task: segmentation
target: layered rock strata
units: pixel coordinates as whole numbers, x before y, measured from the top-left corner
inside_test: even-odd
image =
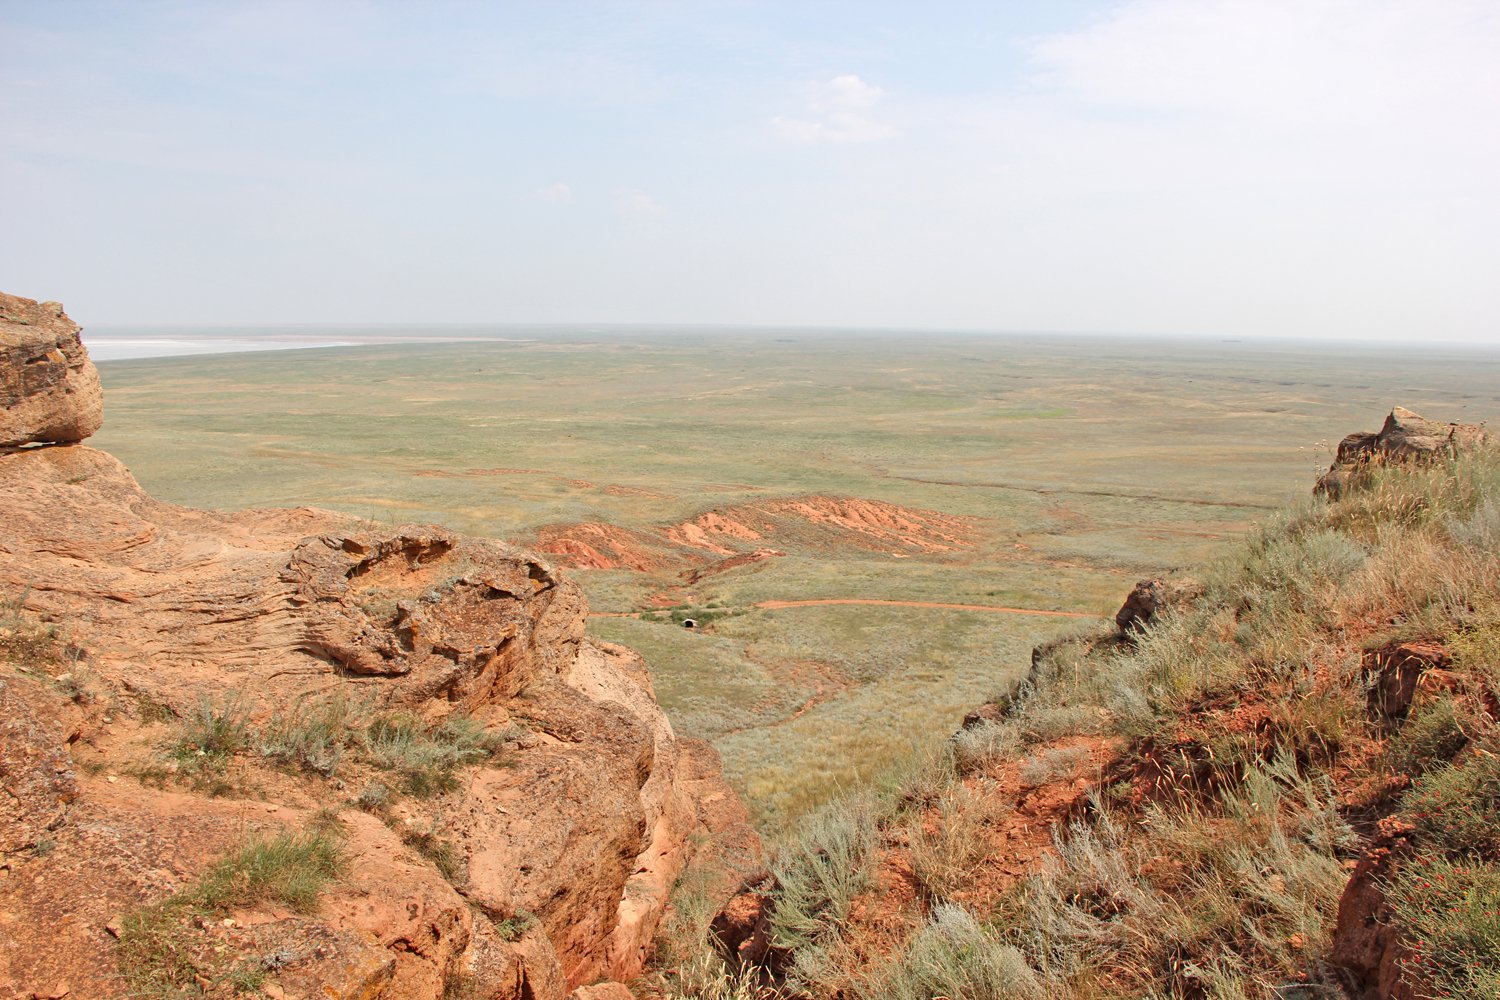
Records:
[[[0,447],[40,442],[77,442],[88,438],[102,426],[103,410],[100,379],[80,340],[80,329],[64,312],[62,306],[54,302],[39,303],[31,299],[0,293]]]

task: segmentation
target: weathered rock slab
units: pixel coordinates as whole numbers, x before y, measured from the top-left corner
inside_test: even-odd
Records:
[[[334,693],[435,723],[457,712],[506,734],[515,747],[498,766],[474,767],[452,792],[430,799],[405,798],[387,824],[353,814],[345,824],[359,876],[327,899],[320,923],[350,975],[328,964],[278,973],[289,997],[315,980],[352,997],[369,988],[388,1000],[429,1000],[459,973],[484,982],[487,998],[563,1000],[570,988],[639,975],[678,874],[695,858],[729,848],[755,858],[759,845],[710,748],[677,738],[652,696],[645,664],[627,649],[594,647],[585,637],[586,603],[577,586],[537,559],[496,541],[459,536],[433,524],[382,528],[322,510],[200,512],[155,501],[111,456],[87,447],[14,449],[0,454],[0,588],[26,614],[60,622],[98,653],[88,660],[95,682],[120,704],[150,703],[181,717],[237,693],[254,707],[253,726]],[[27,782],[26,813],[8,828],[22,850],[76,810],[63,728],[48,724],[34,740],[2,734]],[[102,794],[129,791],[134,828],[157,830],[157,816],[200,797],[96,778],[78,796],[87,814],[121,829],[122,807]],[[134,834],[118,847],[125,876],[104,888],[99,906],[119,913],[161,894],[131,889],[152,866],[147,835]],[[457,867],[446,879],[406,841],[424,832],[451,844]],[[90,740],[152,739],[129,712],[94,724]],[[58,863],[100,853],[69,820],[54,836]],[[77,966],[110,970],[110,951],[96,937],[79,940]],[[8,692],[0,689],[0,721],[41,726],[41,709],[6,712]],[[290,787],[273,816],[291,818],[315,784]],[[234,840],[200,830],[194,842],[222,854]],[[43,902],[59,891],[50,883],[29,893]],[[119,995],[101,979],[93,995]],[[260,775],[272,788],[286,779]]]

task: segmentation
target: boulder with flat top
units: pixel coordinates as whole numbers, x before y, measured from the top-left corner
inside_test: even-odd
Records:
[[[1393,407],[1379,432],[1356,432],[1345,437],[1339,444],[1334,463],[1315,485],[1314,492],[1337,500],[1373,466],[1393,462],[1414,464],[1429,463],[1453,456],[1484,441],[1487,433],[1482,425],[1435,421],[1423,417],[1403,407]]]

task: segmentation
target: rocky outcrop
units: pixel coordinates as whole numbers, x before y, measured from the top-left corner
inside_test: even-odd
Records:
[[[562,1000],[570,990],[639,975],[677,876],[690,861],[732,854],[758,858],[759,843],[708,745],[678,738],[654,700],[646,665],[631,651],[588,641],[582,592],[543,561],[495,541],[464,537],[430,524],[385,528],[313,508],[216,513],[163,504],[147,495],[118,461],[89,447],[15,449],[0,454],[0,596],[16,620],[56,623],[84,648],[58,660],[33,660],[0,646],[0,922],[0,996],[52,989],[65,978],[74,996],[127,996],[115,954],[121,914],[165,898],[252,835],[307,826],[337,812],[351,868],[311,917],[260,907],[204,929],[222,953],[277,944],[266,995],[432,1000],[455,993],[492,1000]],[[256,738],[313,706],[337,703],[353,717],[400,716],[430,729],[456,719],[484,727],[504,754],[458,771],[449,787],[378,802],[361,793],[395,778],[355,759],[290,773],[271,766],[256,750]],[[244,713],[245,743],[211,781],[187,782],[162,753],[191,717],[228,706]]]
[[[1414,852],[1411,837],[1415,828],[1408,822],[1391,816],[1380,822],[1376,838],[1356,864],[1339,902],[1328,960],[1343,974],[1351,996],[1363,1000],[1411,1000],[1416,994],[1410,981],[1411,975],[1402,960],[1410,955],[1404,946],[1400,927],[1393,917],[1386,896],[1386,886],[1400,862]]]
[[[528,735],[505,765],[467,771],[461,788],[435,800],[409,802],[390,828],[365,816],[355,826],[356,853],[402,869],[368,886],[365,904],[330,903],[328,931],[389,942],[392,978],[369,996],[437,997],[444,977],[461,968],[487,969],[485,983],[510,983],[483,996],[561,997],[570,987],[639,974],[676,876],[702,840],[753,853],[757,845],[708,748],[678,739],[653,699],[644,663],[623,648],[593,646],[583,634],[587,607],[577,587],[538,560],[493,541],[460,537],[433,525],[379,529],[319,510],[206,513],[155,502],[111,456],[87,448],[19,450],[0,457],[0,585],[32,615],[64,621],[96,651],[88,663],[95,685],[121,705],[72,723],[95,743],[110,729],[104,767],[125,771],[150,765],[150,748],[115,748],[132,702],[160,706],[179,717],[237,692],[262,719],[337,690],[435,722],[457,712]],[[46,739],[6,740],[6,771],[30,776],[19,822],[7,828],[19,847],[61,823],[69,797],[80,797],[94,822],[114,822],[97,779],[74,783],[60,725]],[[405,830],[437,831],[457,854],[451,886],[400,843]],[[38,710],[6,713],[6,725],[42,733]],[[536,923],[512,942],[493,930],[519,918]],[[197,831],[197,844],[229,849],[233,838]],[[408,930],[407,900],[423,898],[421,926]],[[11,974],[30,975],[23,950],[8,954]],[[141,803],[184,793],[140,788]],[[122,889],[113,905],[128,909],[133,890]],[[108,965],[107,941],[88,960]],[[120,863],[150,869],[156,862],[144,856]],[[29,682],[16,676],[0,693]],[[318,792],[287,791],[288,800]]]
[[[1160,613],[1168,608],[1189,603],[1203,593],[1204,588],[1199,582],[1190,578],[1159,578],[1138,581],[1115,616],[1116,626],[1123,635],[1131,636],[1155,620]]]
[[[1345,437],[1339,444],[1334,463],[1315,485],[1314,492],[1336,500],[1370,466],[1387,462],[1424,463],[1451,456],[1458,451],[1482,443],[1486,437],[1486,430],[1480,425],[1432,421],[1400,406],[1393,408],[1379,432],[1356,432]]]
[[[80,328],[68,318],[59,303],[43,302],[0,293],[0,448],[39,442],[67,443],[85,440],[102,426],[103,409],[100,379],[79,337]]]
[[[1370,713],[1377,720],[1396,722],[1406,719],[1425,675],[1445,669],[1451,662],[1450,654],[1440,645],[1424,643],[1401,643],[1388,648],[1365,651],[1362,657],[1364,674],[1368,689],[1367,700]]]

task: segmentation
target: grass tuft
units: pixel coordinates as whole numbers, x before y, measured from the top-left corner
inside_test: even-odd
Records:
[[[361,735],[361,748],[372,764],[399,774],[406,792],[417,797],[428,797],[457,788],[456,773],[460,768],[495,758],[501,753],[503,737],[487,731],[474,719],[464,716],[452,716],[433,727],[409,713],[388,713],[374,718]]]
[[[189,898],[200,909],[220,912],[270,902],[283,904],[298,912],[312,912],[316,907],[318,896],[327,883],[341,874],[347,862],[338,839],[324,831],[306,833],[282,832],[268,839],[253,841],[214,865],[201,877]]]
[[[259,988],[265,970],[227,961],[221,950],[217,950],[203,918],[223,915],[234,909],[270,903],[284,905],[298,912],[314,912],[322,889],[345,871],[348,861],[338,840],[325,829],[301,833],[285,832],[250,842],[210,867],[192,886],[160,902],[133,911],[124,917],[117,949],[121,971],[133,995],[158,998],[200,995],[205,981],[211,986],[221,983],[238,992]]]
[[[450,839],[441,836],[436,827],[423,831],[401,825],[397,831],[403,843],[411,847],[433,864],[446,881],[456,882],[463,874],[463,859],[458,846]]]
[[[347,747],[354,743],[370,712],[369,701],[356,700],[342,690],[324,697],[298,699],[287,709],[274,715],[257,736],[257,750],[267,758],[325,777],[331,776],[337,768]]]

